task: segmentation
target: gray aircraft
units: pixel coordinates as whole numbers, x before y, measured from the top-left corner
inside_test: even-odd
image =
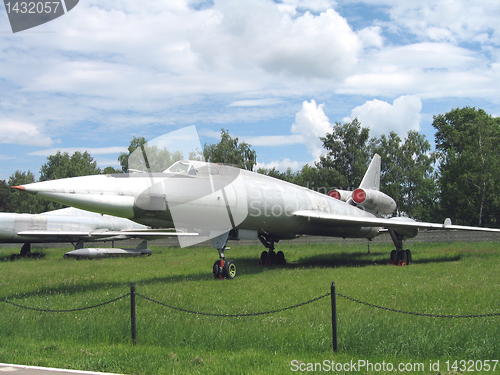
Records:
[[[385,231],[389,232],[396,248],[391,253],[391,261],[398,263],[411,263],[411,252],[403,249],[403,239],[417,236],[419,229],[429,228],[492,231],[500,232],[496,229],[456,226],[448,218],[443,224],[420,222],[407,218],[397,217],[385,218],[394,212],[396,204],[392,198],[380,191],[381,156],[375,155],[358,189],[353,191],[335,190],[327,195],[264,175],[228,166],[198,161],[178,161],[161,173],[134,172],[121,174],[88,176],[41,182],[18,186],[13,188],[29,193],[38,195],[53,201],[91,211],[122,217],[155,228],[175,227],[180,232],[199,235],[195,237],[179,237],[181,246],[187,246],[211,238],[213,247],[219,251],[219,258],[212,267],[215,278],[235,278],[237,271],[234,261],[225,259],[224,253],[228,240],[259,239],[268,250],[261,253],[261,260],[265,262],[285,263],[283,251],[275,252],[275,243],[283,239],[291,239],[304,235],[327,236],[371,239]]]
[[[84,248],[84,243],[90,241],[112,241],[133,238],[146,238],[152,235],[147,226],[139,224],[127,219],[81,210],[73,207],[70,207],[38,214],[16,213],[0,213],[0,243],[23,243],[20,256],[30,256],[32,243],[48,243],[71,242],[75,246],[75,250],[67,253],[67,257],[87,258],[117,256],[151,255],[151,250],[147,249],[144,242],[134,249],[102,248]]]

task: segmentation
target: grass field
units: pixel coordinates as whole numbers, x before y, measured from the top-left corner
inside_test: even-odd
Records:
[[[500,373],[500,364],[493,370],[494,360],[500,360],[500,316],[476,318],[434,318],[398,313],[370,307],[337,296],[338,352],[332,352],[331,301],[329,296],[307,305],[272,314],[246,317],[216,317],[197,315],[170,309],[137,296],[137,345],[132,345],[130,323],[130,296],[95,309],[73,312],[41,312],[22,309],[0,301],[0,362],[9,363],[130,374],[267,374],[321,371],[335,373],[396,373],[401,363],[407,373],[442,374],[470,373],[471,368],[476,373]],[[371,255],[366,255],[366,246],[312,245],[278,246],[286,253],[287,266],[257,266],[257,259],[264,247],[243,247],[233,242],[226,256],[237,262],[239,275],[235,280],[214,280],[211,270],[218,253],[210,248],[152,248],[153,256],[146,258],[117,258],[79,261],[61,258],[68,249],[46,249],[44,259],[0,262],[0,299],[35,308],[48,309],[72,309],[95,305],[126,294],[130,291],[130,283],[134,282],[138,293],[164,303],[189,310],[217,314],[245,314],[279,309],[300,303],[328,293],[333,281],[338,293],[370,303],[400,310],[441,315],[466,315],[500,313],[500,264],[498,243],[416,243],[412,245],[414,264],[408,267],[388,266],[387,261],[392,246],[385,244],[371,245]],[[332,372],[332,366],[344,365],[344,370]],[[15,249],[2,249],[3,255],[8,256]]]

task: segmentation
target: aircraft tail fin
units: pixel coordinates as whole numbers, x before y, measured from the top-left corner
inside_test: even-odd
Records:
[[[377,154],[375,154],[369,166],[359,187],[363,189],[380,190],[380,184],[381,162],[381,157]]]

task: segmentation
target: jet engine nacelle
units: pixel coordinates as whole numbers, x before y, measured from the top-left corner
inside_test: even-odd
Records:
[[[373,211],[377,212],[381,214],[390,214],[394,212],[397,206],[395,201],[389,196],[377,190],[366,189],[358,188],[352,194],[352,200],[358,205],[362,206],[367,209]]]
[[[328,192],[328,196],[338,199],[342,201],[347,202],[350,197],[351,199],[351,196],[353,192],[351,191],[337,189],[333,189]]]

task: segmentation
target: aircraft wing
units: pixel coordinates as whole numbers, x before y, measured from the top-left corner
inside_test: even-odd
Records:
[[[16,235],[37,240],[50,239],[60,239],[61,241],[76,240],[83,239],[89,241],[89,240],[120,239],[135,238],[150,239],[159,238],[167,236],[197,236],[198,233],[175,232],[175,230],[161,229],[133,229],[129,230],[114,231],[104,230],[80,231],[37,230],[20,231]]]
[[[397,217],[387,219],[383,218],[364,216],[351,216],[336,214],[314,210],[302,210],[293,212],[293,216],[324,224],[327,223],[338,226],[353,227],[379,227],[389,229],[435,229],[458,230],[494,232],[500,232],[500,229],[468,226],[452,225],[450,219],[446,219],[444,224],[423,222],[419,222],[409,218]]]

